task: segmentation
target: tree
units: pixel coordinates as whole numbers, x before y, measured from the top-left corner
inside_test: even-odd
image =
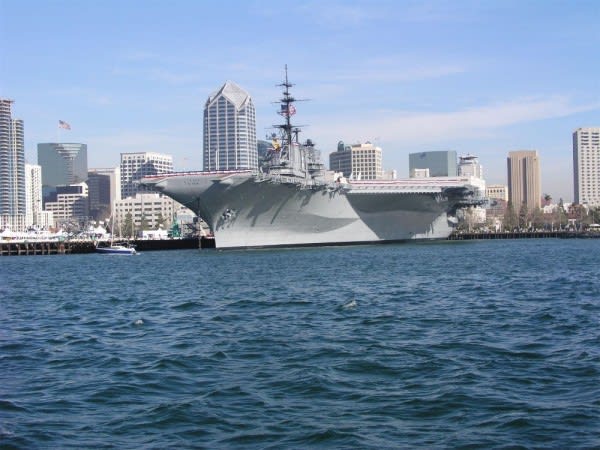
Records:
[[[544,206],[551,204],[552,198],[550,194],[544,194],[543,197],[544,202]]]
[[[159,213],[156,220],[156,229],[158,229],[163,226],[164,226],[165,219],[162,214],[163,213]]]
[[[597,224],[599,224],[600,222],[600,207],[593,207],[595,208],[590,208],[589,214],[591,218],[592,223]]]
[[[518,223],[518,219],[511,201],[508,201],[506,210],[504,214],[503,228],[508,231],[513,231],[517,227]]]
[[[129,238],[133,236],[134,227],[133,220],[131,213],[128,212],[125,217],[123,227],[123,236]]]
[[[560,198],[557,210],[556,212],[557,216],[557,222],[559,226],[560,229],[562,229],[567,225],[568,221],[568,220],[564,207],[563,199],[561,198]]]
[[[532,222],[534,229],[542,229],[544,225],[544,216],[541,209],[537,207],[536,207],[533,212],[532,217]]]
[[[140,228],[140,231],[146,230],[149,228],[148,221],[145,214],[142,214],[141,216],[139,230]]]
[[[528,224],[529,211],[528,210],[527,203],[523,202],[520,208],[518,218],[519,228],[523,229],[527,228]]]

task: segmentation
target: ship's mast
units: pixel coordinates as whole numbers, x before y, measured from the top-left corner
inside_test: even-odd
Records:
[[[282,97],[279,102],[281,106],[279,113],[285,118],[285,124],[275,125],[275,126],[283,131],[284,142],[282,143],[288,145],[288,149],[290,149],[294,141],[293,136],[295,135],[297,142],[300,129],[297,128],[293,129],[291,123],[291,116],[296,112],[293,103],[297,100],[290,94],[289,90],[294,84],[290,83],[288,78],[287,63],[285,66],[285,80],[282,84],[278,85],[284,88]]]

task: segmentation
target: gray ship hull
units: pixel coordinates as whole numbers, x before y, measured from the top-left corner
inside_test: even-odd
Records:
[[[142,182],[169,196],[193,210],[208,223],[214,235],[217,248],[237,248],[371,243],[423,239],[442,239],[450,235],[455,221],[452,216],[458,205],[473,193],[464,179],[448,179],[417,183],[413,180],[401,180],[397,182],[364,182],[341,184],[305,185],[280,178],[253,175],[250,171],[237,172],[172,174],[147,178]]]

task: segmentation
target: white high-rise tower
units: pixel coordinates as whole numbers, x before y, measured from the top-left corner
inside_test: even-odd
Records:
[[[574,202],[591,206],[600,206],[600,127],[593,128],[578,128],[573,134],[573,160],[574,182]]]
[[[228,81],[218,90],[209,96],[205,106],[204,115],[203,166],[205,171],[248,169],[258,169],[258,159],[256,135],[255,110],[252,100],[248,93],[233,82]]]
[[[14,231],[22,231],[25,225],[26,203],[25,180],[24,128],[22,120],[12,118],[11,106],[14,101],[0,98],[0,228],[9,227]]]

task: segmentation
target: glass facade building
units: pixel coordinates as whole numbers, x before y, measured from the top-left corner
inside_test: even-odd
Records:
[[[41,143],[37,145],[38,157],[38,163],[42,168],[42,186],[44,201],[52,194],[56,192],[56,186],[68,185],[81,183],[87,180],[88,165],[87,158],[87,145],[80,143]]]
[[[204,114],[203,166],[205,171],[249,169],[257,170],[258,166],[255,109],[251,98],[248,93],[233,82],[228,81],[217,91],[210,95],[205,105]]]
[[[453,177],[457,176],[457,155],[456,151],[427,151],[429,152],[411,153],[409,155],[409,170],[411,175],[414,171],[414,169],[429,169],[429,176],[434,177]]]

